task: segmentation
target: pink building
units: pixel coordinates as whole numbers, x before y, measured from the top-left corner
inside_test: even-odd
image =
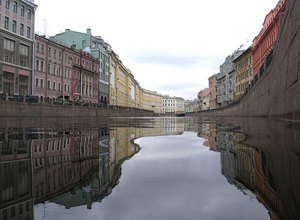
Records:
[[[40,96],[40,101],[42,101],[46,98],[51,99],[63,98],[68,100],[71,99],[72,73],[72,50],[69,48],[56,43],[48,39],[43,36],[35,35],[35,39],[36,41],[35,46],[34,73],[34,95]]]
[[[78,50],[72,47],[73,53],[73,60],[72,58],[73,66],[72,73],[73,77],[72,88],[72,95],[74,98],[74,100],[80,100],[85,102],[98,103],[98,92],[99,70],[99,66],[100,64],[98,59],[87,53],[81,50]]]
[[[287,0],[279,0],[279,1],[275,8],[269,12],[264,21],[262,30],[260,32],[254,39],[253,42],[252,55],[253,53],[253,77],[255,77],[259,72],[264,63],[264,59],[266,58],[273,48],[273,44],[274,42],[277,38],[279,33],[280,27],[280,23],[279,19],[280,15],[284,12],[286,5]]]

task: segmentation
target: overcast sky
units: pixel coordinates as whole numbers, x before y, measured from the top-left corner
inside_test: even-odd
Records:
[[[36,14],[36,32],[40,34],[54,35],[63,31],[68,28],[75,31],[86,32],[86,28],[91,28],[93,36],[100,36],[111,45],[113,49],[119,56],[125,66],[130,69],[135,77],[143,88],[157,91],[162,94],[168,94],[172,96],[178,96],[188,99],[195,99],[198,92],[208,86],[208,77],[218,72],[220,66],[226,57],[248,41],[252,41],[259,32],[267,13],[276,6],[278,0],[199,0],[118,0],[87,0],[83,1],[65,0],[34,0],[38,7]]]

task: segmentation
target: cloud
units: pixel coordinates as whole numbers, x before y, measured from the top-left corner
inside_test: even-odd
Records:
[[[218,68],[219,63],[223,58],[223,56],[201,56],[198,54],[185,54],[181,53],[179,54],[175,51],[166,51],[158,49],[156,50],[141,47],[143,48],[138,49],[128,48],[126,53],[130,54],[129,57],[133,62],[157,65],[173,66],[187,68],[197,67],[202,68]]]

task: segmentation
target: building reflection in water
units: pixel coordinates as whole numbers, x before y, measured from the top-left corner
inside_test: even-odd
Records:
[[[51,129],[11,129],[7,128],[0,131],[0,219],[6,220],[15,219],[29,220],[34,218],[33,207],[42,205],[46,200],[63,206],[67,209],[78,206],[85,206],[91,210],[93,202],[101,202],[104,197],[108,196],[119,182],[122,172],[121,167],[123,163],[139,152],[140,148],[133,140],[141,137],[171,135],[180,135],[186,132],[197,132],[198,136],[205,139],[204,144],[212,151],[219,152],[221,159],[221,173],[226,177],[227,181],[243,193],[253,199],[255,198],[264,205],[272,219],[284,219],[289,215],[291,220],[295,214],[299,214],[297,194],[292,190],[298,181],[296,176],[294,182],[291,180],[279,181],[280,175],[274,167],[274,161],[280,165],[280,161],[276,160],[277,152],[259,146],[254,148],[244,144],[245,135],[231,131],[226,128],[216,124],[199,122],[192,118],[155,118],[139,125],[129,126],[125,124],[118,126],[67,127],[69,128],[59,127]],[[288,159],[290,154],[288,150],[280,151]],[[282,166],[282,173],[289,169],[286,164]],[[297,159],[292,165],[298,168]]]
[[[32,141],[26,137],[26,132],[21,129],[7,129],[0,133],[0,176],[1,174],[0,183],[0,219],[6,220],[7,219],[22,219],[26,220],[33,219],[33,208],[34,194],[32,188],[32,172],[31,149],[31,145]]]
[[[229,183],[235,186],[246,195],[252,198],[256,198],[259,202],[263,204],[268,211],[271,219],[274,220],[285,219],[283,214],[284,210],[282,201],[278,197],[275,181],[270,169],[267,164],[265,155],[263,151],[246,145],[242,143],[246,138],[244,134],[227,131],[225,127],[217,129],[215,124],[207,124],[199,127],[198,136],[206,139],[205,146],[210,147],[211,150],[220,152],[221,162],[221,172],[226,178]]]
[[[150,136],[173,135],[179,135],[186,131],[197,131],[196,126],[189,123],[191,119],[177,118],[164,118],[162,119],[154,119],[151,123],[146,126],[126,127],[117,127],[81,128],[26,129],[5,129],[0,132],[0,173],[1,177],[6,177],[0,179],[0,189],[1,193],[0,198],[1,203],[0,208],[0,219],[23,219],[28,220],[34,218],[33,209],[34,204],[40,205],[47,201],[53,202],[64,206],[68,209],[73,207],[85,205],[88,209],[92,209],[92,202],[98,202],[111,193],[113,188],[118,185],[121,174],[121,165],[127,160],[139,152],[140,147],[132,141],[138,138]]]

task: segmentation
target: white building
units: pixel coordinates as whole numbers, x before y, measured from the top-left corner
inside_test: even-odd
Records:
[[[181,113],[185,112],[184,101],[184,99],[179,97],[175,97],[163,96],[163,113]]]

